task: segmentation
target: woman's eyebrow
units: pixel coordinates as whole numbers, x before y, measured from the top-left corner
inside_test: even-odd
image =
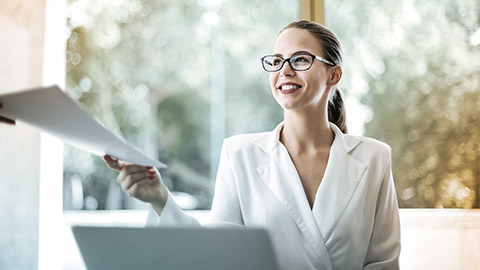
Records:
[[[308,51],[302,50],[303,51],[298,51],[294,53],[293,54],[293,55],[302,54],[312,54],[312,53]]]
[[[292,56],[300,54],[312,54],[311,52],[303,50],[299,51],[297,51],[292,54]],[[280,57],[284,58],[283,57],[283,55],[279,53],[275,53],[274,55]]]

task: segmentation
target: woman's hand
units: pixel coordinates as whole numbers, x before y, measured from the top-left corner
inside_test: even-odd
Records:
[[[16,124],[16,121],[12,119],[7,118],[0,115],[0,123],[4,123],[14,125]],[[2,106],[1,102],[0,105],[0,111],[1,113]]]
[[[105,155],[104,159],[109,167],[120,172],[117,178],[117,181],[125,192],[131,196],[145,202],[151,203],[155,210],[160,213],[162,211],[167,199],[168,192],[161,180],[160,176],[153,167],[147,166],[143,166],[122,162],[109,155]]]

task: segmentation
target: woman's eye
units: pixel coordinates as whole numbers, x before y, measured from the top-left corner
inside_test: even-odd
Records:
[[[294,61],[297,63],[308,63],[309,61],[307,57],[301,56],[297,56],[299,57],[296,57]]]
[[[280,59],[274,59],[272,62],[274,66],[280,65],[282,62],[282,60]]]

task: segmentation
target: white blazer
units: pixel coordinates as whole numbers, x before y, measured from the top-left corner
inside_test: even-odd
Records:
[[[400,229],[398,207],[391,170],[390,146],[372,139],[343,134],[333,123],[331,127],[335,135],[325,173],[317,192],[313,208],[310,209],[301,181],[287,150],[278,139],[283,122],[270,132],[240,135],[225,139],[222,149],[211,213],[211,220],[218,223],[230,223],[248,226],[263,227],[268,230],[281,268],[287,270],[320,269],[336,269],[340,270],[359,269],[399,269],[398,262],[400,250]],[[151,211],[146,225],[200,225],[197,221],[182,211],[175,203],[170,194],[160,217]]]

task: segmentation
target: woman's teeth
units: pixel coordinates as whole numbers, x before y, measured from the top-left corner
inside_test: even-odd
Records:
[[[290,90],[299,88],[299,86],[297,85],[283,85],[282,87],[281,85],[281,90]]]

